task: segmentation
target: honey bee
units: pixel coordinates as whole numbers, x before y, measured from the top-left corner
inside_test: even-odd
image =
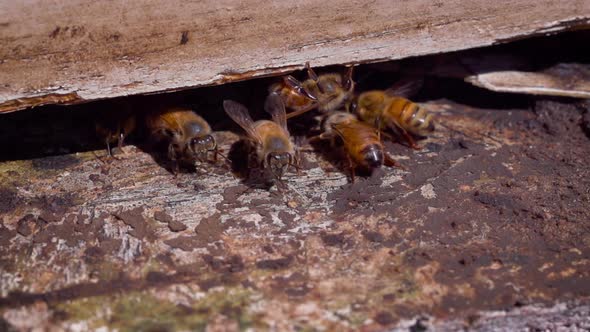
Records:
[[[261,120],[254,122],[250,116],[247,108],[241,104],[231,100],[225,100],[223,104],[225,110],[229,117],[239,125],[246,132],[247,137],[255,151],[256,163],[264,169],[268,169],[274,179],[280,181],[289,166],[297,167],[295,164],[297,157],[295,149],[290,137],[287,127],[285,107],[280,96],[276,93],[271,93],[265,103],[265,110],[271,114],[272,120]]]
[[[95,129],[98,136],[106,143],[108,155],[113,158],[114,156],[110,145],[116,142],[119,150],[125,152],[122,148],[123,147],[125,138],[131,134],[136,128],[136,117],[132,114],[130,106],[127,104],[116,103],[112,105],[116,109],[106,113],[104,117],[103,117],[95,123]]]
[[[354,81],[352,80],[353,66],[348,67],[347,73],[343,75],[339,73],[330,73],[322,74],[318,76],[307,62],[306,67],[309,78],[302,83],[291,76],[284,77],[283,82],[270,86],[269,93],[276,93],[280,95],[286,107],[293,111],[287,114],[287,119],[297,116],[314,109],[318,109],[322,113],[330,112],[341,108],[351,100],[353,96],[354,86]]]
[[[158,109],[146,115],[145,123],[151,137],[156,142],[168,144],[167,151],[167,155],[169,159],[173,164],[173,173],[177,174],[179,170],[179,162],[187,162],[191,163],[207,161],[209,152],[214,152],[214,162],[220,154],[210,126],[207,121],[190,109],[179,107],[167,107]]]
[[[401,132],[411,148],[416,149],[422,149],[416,144],[412,135],[421,136],[426,136],[435,129],[434,122],[431,114],[426,109],[402,96],[415,87],[415,84],[408,83],[398,87],[385,90],[377,90],[364,92],[358,95],[352,103],[351,110],[358,114],[359,118],[363,121],[374,126],[380,133],[383,129],[387,129],[397,132]]]
[[[390,167],[398,167],[403,168],[385,152],[383,146],[376,129],[360,121],[357,116],[351,113],[339,111],[335,111],[325,117],[322,124],[323,132],[315,138],[322,139],[331,139],[333,143],[335,137],[339,137],[343,143],[351,175],[352,182],[355,182],[355,169],[360,168],[369,171],[379,168],[383,165]]]

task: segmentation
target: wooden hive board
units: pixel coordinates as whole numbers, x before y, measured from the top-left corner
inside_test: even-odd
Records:
[[[152,93],[225,83],[258,76],[275,75],[300,69],[307,60],[315,66],[360,62],[370,62],[479,47],[530,36],[588,27],[590,20],[590,2],[586,0],[525,0],[517,1],[453,0],[441,1],[411,0],[402,2],[380,1],[327,1],[269,2],[256,0],[240,1],[218,1],[208,0],[196,2],[147,0],[139,2],[119,0],[100,2],[86,0],[56,1],[35,0],[23,2],[2,0],[0,8],[0,112],[8,112],[45,104],[74,103],[134,94]]]

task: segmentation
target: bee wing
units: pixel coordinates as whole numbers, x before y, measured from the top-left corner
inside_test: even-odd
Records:
[[[303,85],[303,84],[292,76],[290,75],[289,75],[283,78],[285,84],[299,93],[299,94],[304,96],[314,101],[317,101],[317,97],[309,92]]]
[[[416,94],[423,85],[423,79],[402,79],[386,90],[385,91],[386,94],[392,96],[397,96],[407,98],[411,96]]]
[[[343,123],[336,123],[331,125],[332,129],[342,140],[343,141],[350,140],[350,137],[346,137],[343,132],[344,129],[345,131],[347,127],[348,128],[352,127],[351,125]]]
[[[223,104],[225,111],[232,120],[245,130],[249,137],[254,139],[259,142],[261,141],[259,137],[254,128],[254,122],[250,116],[247,108],[243,105],[234,101],[230,100],[224,100]]]
[[[288,133],[285,106],[283,102],[281,97],[276,93],[270,93],[266,99],[264,108],[272,117],[273,121],[278,124]]]
[[[377,134],[376,129],[363,123],[357,122],[353,122],[351,123],[338,123],[332,124],[332,128],[335,133],[343,140],[341,141],[347,142],[352,145],[360,145],[372,143],[375,141],[375,143],[380,143],[377,139]],[[345,134],[346,131],[349,134]]]

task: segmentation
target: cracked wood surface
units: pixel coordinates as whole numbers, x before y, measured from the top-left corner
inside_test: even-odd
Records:
[[[65,1],[14,1],[2,0],[0,6],[0,113],[46,104],[64,104],[136,94],[175,90],[240,80],[258,76],[275,75],[300,69],[307,60],[314,66],[378,61],[478,47],[526,37],[588,27],[590,16],[590,0],[522,0],[518,1],[454,0],[437,1],[423,0],[399,1],[301,1],[295,2],[273,1],[161,1],[151,0],[132,2],[120,0],[103,2],[85,0]]]
[[[234,330],[250,328],[289,331],[308,329],[377,331],[396,328],[417,330],[430,326],[443,329],[467,327],[484,331],[516,328],[587,327],[590,290],[589,143],[580,122],[588,113],[588,104],[538,100],[531,109],[480,109],[443,99],[423,104],[437,117],[437,132],[422,143],[426,148],[416,152],[399,144],[387,143],[387,150],[408,169],[383,169],[352,185],[319,145],[316,153],[305,153],[304,175],[288,174],[285,193],[264,189],[233,175],[223,164],[206,166],[196,173],[180,173],[176,179],[148,154],[130,145],[120,159],[104,164],[91,152],[0,163],[0,327],[87,330],[102,327],[121,330]],[[237,148],[236,135],[228,132],[215,133],[225,152]]]

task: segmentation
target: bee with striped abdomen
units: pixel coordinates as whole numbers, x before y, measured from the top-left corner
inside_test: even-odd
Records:
[[[415,83],[409,82],[387,90],[378,90],[363,92],[356,97],[351,108],[353,112],[357,113],[361,120],[373,126],[379,130],[391,130],[395,132],[400,132],[405,138],[410,146],[415,149],[421,149],[416,144],[412,135],[421,136],[426,136],[435,130],[434,121],[431,114],[423,107],[415,103],[404,97],[410,90],[415,89]]]
[[[351,181],[355,182],[355,168],[361,168],[369,172],[384,165],[391,167],[402,167],[385,152],[381,141],[376,129],[360,121],[355,114],[339,111],[335,111],[326,116],[322,122],[322,126],[323,132],[315,139],[330,139],[333,143],[335,138],[341,138],[351,174]]]

